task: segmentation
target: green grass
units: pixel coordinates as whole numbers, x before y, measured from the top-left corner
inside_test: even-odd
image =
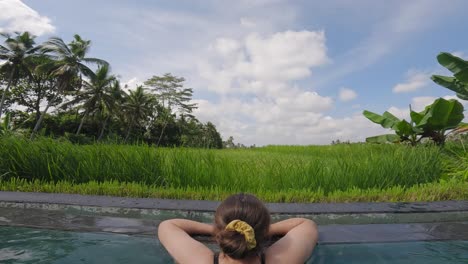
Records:
[[[353,187],[362,189],[373,188],[385,189],[394,186],[411,186],[415,184],[431,182],[440,178],[442,166],[439,149],[432,147],[413,148],[404,146],[386,145],[369,145],[365,144],[326,146],[296,147],[292,146],[234,150],[174,149],[124,145],[79,145],[47,139],[32,141],[14,138],[2,138],[0,142],[0,174],[6,178],[18,178],[56,182],[65,181],[76,183],[112,181],[127,182],[136,182],[163,187],[182,188],[190,187],[197,188],[201,187],[206,188],[218,187],[230,191],[257,191],[261,190],[280,191],[288,189],[307,189],[311,191],[322,191],[326,193],[338,190],[346,190]]]
[[[221,199],[231,193],[240,192],[254,193],[269,201],[374,201],[444,199],[467,198],[460,186],[466,186],[467,178],[461,161],[468,161],[468,155],[456,145],[447,148],[451,151],[442,151],[436,147],[427,146],[413,147],[394,145],[348,144],[328,146],[273,146],[251,149],[219,150],[173,148],[156,148],[144,145],[139,146],[110,144],[74,145],[69,142],[43,138],[32,141],[15,137],[0,138],[0,189],[13,190],[97,194],[142,197]]]
[[[434,183],[419,184],[407,188],[399,186],[383,189],[374,188],[370,189],[364,189],[352,188],[345,191],[336,191],[326,194],[320,191],[312,192],[306,189],[288,190],[273,192],[266,190],[258,190],[255,194],[261,199],[266,202],[411,202],[430,201],[453,200],[468,200],[468,181],[454,181],[442,181]],[[115,181],[97,182],[94,181],[80,184],[75,184],[64,181],[54,183],[11,178],[13,179],[0,181],[0,190],[5,191],[13,191],[59,193],[85,194],[88,195],[104,195],[124,197],[157,198],[180,199],[209,200],[222,200],[233,193],[220,187],[205,188],[201,187],[195,188],[190,187],[184,188],[164,188],[157,186],[151,186],[139,183],[124,183]]]

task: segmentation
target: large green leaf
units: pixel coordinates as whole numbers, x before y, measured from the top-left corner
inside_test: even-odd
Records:
[[[373,122],[381,125],[382,127],[387,128],[393,128],[397,122],[401,121],[400,120],[389,112],[385,112],[382,116],[372,112],[365,110],[364,109],[363,114],[364,116]]]
[[[395,124],[394,128],[396,132],[399,136],[409,136],[414,134],[415,133],[411,124],[406,121],[407,120],[403,120]]]
[[[382,135],[371,137],[366,138],[366,142],[369,143],[395,143],[400,141],[400,137],[394,134],[384,134],[386,135]]]
[[[449,53],[443,52],[437,56],[437,58],[438,62],[452,72],[457,79],[463,82],[468,82],[468,61],[466,61],[460,58]]]
[[[436,130],[445,130],[449,129],[454,128],[462,121],[464,117],[463,112],[463,105],[455,99],[447,100],[439,98],[432,104],[426,107],[426,109],[418,114],[424,116],[418,121],[420,122],[415,122],[417,128],[421,128],[425,131]]]
[[[425,111],[424,111],[420,113],[414,111],[410,111],[410,114],[412,122],[416,123],[414,124],[419,124],[423,118],[424,116]]]
[[[453,91],[460,94],[468,96],[468,83],[464,83],[459,81],[457,78],[437,75],[435,75],[431,76],[431,78],[435,83]]]
[[[389,120],[393,121],[395,124],[401,120],[389,112],[387,111],[383,113],[383,117],[387,118]]]

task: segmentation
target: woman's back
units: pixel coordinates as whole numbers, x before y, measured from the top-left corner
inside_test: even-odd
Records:
[[[317,227],[313,221],[302,218],[294,218],[275,223],[270,225],[270,215],[265,205],[253,195],[245,194],[237,194],[229,197],[220,204],[216,211],[214,225],[210,225],[193,221],[181,219],[173,219],[162,222],[158,229],[158,235],[161,242],[178,263],[217,263],[221,264],[232,263],[241,263],[245,264],[256,263],[286,263],[290,264],[299,263],[304,263],[310,255],[318,239]],[[215,254],[207,247],[190,236],[196,234],[213,235],[221,250],[221,254]],[[277,241],[266,249],[266,243],[271,236],[283,236]]]
[[[213,262],[215,264],[219,264],[220,259],[220,255],[219,253],[215,253],[214,255]],[[260,261],[256,261],[259,263],[264,264],[266,263],[265,258],[265,254],[263,253],[262,252],[258,259]]]

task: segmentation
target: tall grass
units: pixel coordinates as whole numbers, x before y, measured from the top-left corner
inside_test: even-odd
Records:
[[[304,189],[298,189],[294,190],[290,189],[274,192],[267,190],[258,190],[255,194],[265,202],[411,202],[430,201],[453,200],[468,200],[468,181],[461,181],[453,178],[452,180],[420,184],[405,188],[406,187],[396,186],[384,189],[375,188],[367,189],[352,188],[345,191],[335,191],[325,194],[320,191],[312,191]],[[204,188],[205,187],[167,188],[155,186],[151,186],[139,183],[125,183],[114,181],[97,182],[93,181],[89,182],[76,184],[65,181],[61,181],[53,183],[39,180],[29,181],[22,179],[11,178],[8,180],[0,180],[0,191],[46,192],[51,193],[66,193],[92,195],[105,195],[125,197],[156,198],[183,199],[206,200],[223,200],[233,193],[220,187]]]
[[[68,142],[43,138],[33,141],[11,137],[0,138],[0,176],[5,180],[13,179],[38,180],[45,182],[55,182],[64,181],[76,184],[91,182],[117,181],[122,183],[134,182],[156,187],[182,189],[210,189],[225,192],[279,192],[299,190],[303,192],[328,193],[353,189],[386,189],[396,186],[404,188],[417,184],[437,181],[441,177],[442,165],[439,148],[423,146],[417,148],[395,145],[348,144],[329,146],[272,146],[254,149],[220,150],[156,148],[144,145],[137,146],[105,144],[83,145],[74,145]]]

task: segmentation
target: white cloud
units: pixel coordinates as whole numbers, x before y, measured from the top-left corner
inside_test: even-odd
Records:
[[[326,54],[325,35],[323,31],[287,31],[276,33],[265,37],[255,33],[251,33],[241,40],[229,38],[219,38],[210,47],[211,61],[199,61],[198,68],[201,76],[210,83],[206,88],[219,93],[260,93],[266,90],[278,90],[283,88],[284,82],[302,79],[312,74],[309,68],[326,64],[329,60]]]
[[[265,38],[257,34],[250,34],[245,41],[246,54],[250,59],[243,62],[237,66],[246,68],[239,70],[258,79],[265,79],[278,78],[282,80],[292,80],[304,78],[310,75],[309,67],[318,66],[324,64],[329,60],[326,55],[325,36],[323,31],[313,32],[315,31],[284,31]]]
[[[395,85],[392,90],[395,93],[403,93],[416,91],[426,86],[430,83],[430,74],[416,71],[412,70],[410,70],[407,74],[407,78],[405,82]]]
[[[268,102],[255,100],[248,102],[243,102],[230,98],[226,98],[218,103],[212,103],[206,100],[196,100],[200,107],[195,112],[196,116],[201,120],[205,122],[209,120],[213,122],[221,132],[223,137],[234,136],[235,141],[250,145],[251,144],[261,145],[274,144],[298,144],[302,145],[311,144],[330,144],[332,140],[337,140],[364,141],[366,137],[386,133],[386,130],[364,118],[360,113],[344,118],[334,118],[319,112],[306,112],[288,111],[284,107],[273,102]]]
[[[139,80],[137,77],[133,77],[125,82],[123,82],[122,88],[129,90],[133,90],[136,89],[137,86],[142,85],[143,85],[143,81]]]
[[[397,117],[401,119],[409,120],[410,115],[409,108],[400,108],[393,106],[392,106],[386,110],[391,113]]]
[[[39,15],[36,11],[32,9],[22,2],[18,0],[0,0],[0,32],[28,31],[36,35],[42,35],[55,32],[55,28],[48,17]]]
[[[312,68],[328,63],[329,59],[326,54],[325,35],[324,31],[285,31],[267,35],[261,35],[257,33],[249,33],[244,37],[236,38],[219,38],[210,46],[207,59],[199,61],[198,67],[200,74],[209,85],[205,88],[218,94],[221,98],[219,102],[213,103],[207,100],[197,100],[199,107],[194,114],[203,121],[210,120],[215,123],[223,136],[227,137],[231,135],[241,142],[249,144],[302,144],[307,144],[304,131],[308,130],[310,126],[317,126],[325,116],[325,113],[333,107],[333,101],[330,97],[322,96],[315,92],[301,88],[293,83],[312,74]]]
[[[357,97],[357,93],[354,90],[346,88],[341,88],[339,94],[339,99],[344,102],[353,100]]]
[[[306,92],[291,93],[289,97],[282,97],[276,98],[276,102],[280,107],[284,107],[286,110],[308,112],[321,112],[327,110],[331,108],[333,102],[331,98],[327,97],[323,97],[314,92],[304,91]]]

